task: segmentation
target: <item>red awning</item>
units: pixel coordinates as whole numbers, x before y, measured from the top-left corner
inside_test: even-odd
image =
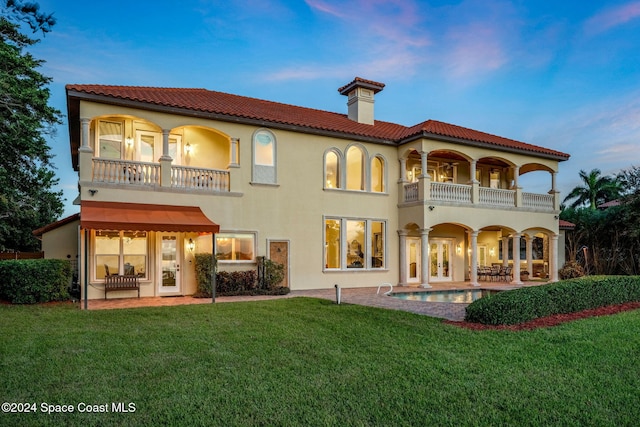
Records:
[[[191,206],[178,206],[109,202],[81,201],[80,226],[85,229],[144,231],[189,232],[205,232],[218,233],[220,226],[206,217],[199,207]]]

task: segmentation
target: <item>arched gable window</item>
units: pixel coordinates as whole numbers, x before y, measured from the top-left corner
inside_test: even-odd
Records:
[[[385,192],[385,164],[384,160],[381,156],[377,155],[371,159],[371,192]]]
[[[253,165],[252,182],[264,184],[277,184],[277,147],[275,135],[270,131],[266,129],[260,129],[254,133],[252,146],[253,150]]]
[[[341,168],[341,157],[340,152],[336,149],[332,149],[327,151],[325,155],[324,170],[325,168],[324,183],[324,188],[340,188],[342,183],[340,178]]]
[[[346,152],[346,190],[353,190],[364,191],[365,178],[365,154],[362,148],[354,145],[348,148]]]

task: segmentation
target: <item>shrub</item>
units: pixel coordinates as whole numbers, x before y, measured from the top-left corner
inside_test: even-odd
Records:
[[[559,271],[559,276],[561,280],[576,278],[585,276],[585,272],[583,268],[580,264],[575,261],[568,261]]]
[[[69,292],[72,276],[71,264],[67,260],[44,259],[34,259],[32,260],[12,260],[0,262],[0,276],[2,280],[0,284],[0,298],[16,304],[31,304],[66,300],[70,298]]]
[[[284,265],[265,258],[260,256],[258,267],[258,269],[262,268],[262,275],[259,279],[259,287],[262,289],[266,289],[268,290],[277,288],[279,284],[283,281],[285,275],[284,270]]]
[[[216,271],[216,295],[224,295],[228,296],[237,295],[283,295],[288,293],[290,289],[273,286],[264,289],[258,287],[257,273],[254,269],[247,271],[238,271],[234,272],[220,271]],[[211,273],[213,270],[213,262],[211,254],[195,254],[195,265],[197,280],[197,293],[193,296],[205,298],[211,298]],[[273,281],[277,278],[277,274],[278,269],[276,267],[276,273],[269,273],[269,278]],[[281,277],[276,284],[282,281]]]
[[[546,285],[522,288],[498,293],[491,296],[482,298],[470,304],[466,309],[465,321],[494,325],[523,323],[531,320],[556,314],[571,313],[611,305],[640,301],[640,276],[591,276],[572,279]]]

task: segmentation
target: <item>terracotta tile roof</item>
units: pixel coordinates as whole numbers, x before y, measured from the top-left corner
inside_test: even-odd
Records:
[[[364,79],[357,76],[353,81],[339,88],[338,92],[346,96],[350,90],[351,91],[354,87],[361,86],[367,87],[371,89],[376,93],[380,92],[385,86],[386,84]]]
[[[562,229],[566,229],[570,230],[575,228],[576,225],[570,222],[563,220],[559,220],[559,228]]]
[[[67,217],[46,225],[31,232],[34,236],[39,237],[45,233],[53,230],[70,223],[76,221],[80,219],[80,214],[76,213]]]
[[[605,208],[620,206],[622,203],[620,199],[616,199],[601,204],[597,206],[600,209],[607,209]]]
[[[96,99],[100,101],[113,100],[121,100],[182,110],[187,114],[191,111],[224,120],[243,120],[284,125],[298,128],[302,130],[332,133],[349,137],[359,137],[379,142],[398,143],[425,135],[429,137],[443,137],[485,144],[548,156],[563,160],[569,159],[569,155],[561,152],[437,121],[429,120],[411,127],[376,120],[374,125],[362,124],[349,119],[347,115],[258,99],[203,89],[168,88],[74,84],[66,86],[68,99],[75,98]],[[357,81],[382,86],[384,84],[357,78],[351,84]]]

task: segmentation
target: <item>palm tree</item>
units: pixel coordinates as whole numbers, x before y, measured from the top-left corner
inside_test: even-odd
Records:
[[[595,210],[599,204],[619,198],[622,191],[621,185],[617,178],[606,176],[601,176],[601,171],[597,168],[592,170],[587,174],[584,170],[580,170],[579,175],[584,185],[576,186],[565,198],[562,203],[566,203],[569,200],[575,199],[570,207],[575,208],[587,205],[591,210]]]

